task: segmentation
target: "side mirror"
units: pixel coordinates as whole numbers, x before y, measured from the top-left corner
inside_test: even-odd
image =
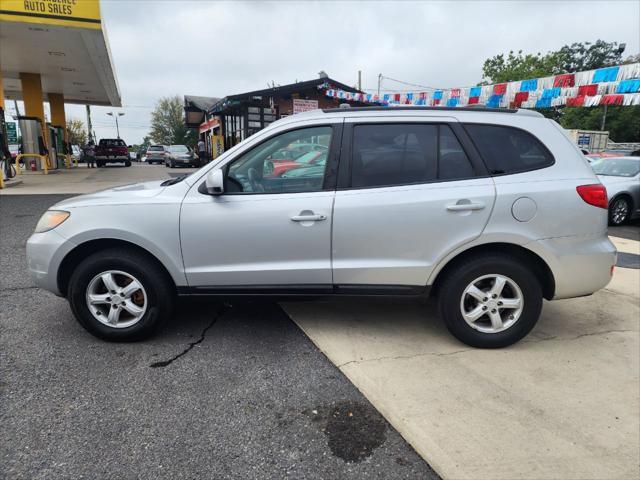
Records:
[[[224,193],[224,177],[223,170],[218,168],[219,169],[214,169],[207,174],[205,182],[206,190],[209,195],[220,195]]]

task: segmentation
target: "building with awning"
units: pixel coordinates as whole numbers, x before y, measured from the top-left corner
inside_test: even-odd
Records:
[[[218,127],[214,136],[219,138],[222,150],[226,150],[280,118],[309,110],[321,108],[335,108],[341,103],[348,103],[354,106],[364,105],[364,103],[350,99],[329,98],[325,93],[328,89],[338,89],[354,93],[364,93],[359,90],[332,79],[325,72],[320,72],[319,78],[311,80],[226,96],[213,102],[206,110],[205,106],[213,99],[206,97],[185,96],[185,123],[192,128],[199,128],[202,123],[216,119]],[[197,99],[208,99],[205,103]],[[199,120],[201,124],[196,125]]]
[[[62,130],[62,136],[67,140],[64,103],[121,107],[122,102],[105,27],[101,16],[99,0],[0,0],[0,108],[4,109],[4,98],[24,101],[24,117],[40,120],[43,140],[47,150],[57,147],[45,120],[43,102],[49,102],[51,114],[49,124]],[[56,168],[58,162],[53,161],[49,168]],[[53,151],[46,155],[51,163]]]

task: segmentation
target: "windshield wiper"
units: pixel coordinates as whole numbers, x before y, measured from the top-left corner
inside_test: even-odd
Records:
[[[185,179],[188,175],[189,174],[183,174],[177,177],[171,178],[161,183],[160,186],[167,186],[176,184],[180,182]]]

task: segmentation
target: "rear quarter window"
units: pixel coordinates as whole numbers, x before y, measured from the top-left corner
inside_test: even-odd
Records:
[[[554,159],[551,153],[535,136],[521,129],[499,125],[473,124],[465,124],[464,126],[480,154],[491,174],[496,175],[509,174],[534,170],[545,168],[554,164]]]

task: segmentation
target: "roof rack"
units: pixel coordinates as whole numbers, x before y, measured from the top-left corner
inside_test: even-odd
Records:
[[[405,111],[465,111],[481,112],[504,113],[518,113],[518,109],[495,108],[483,107],[447,107],[413,106],[370,106],[366,107],[337,108],[323,109],[324,113],[341,112],[383,111],[396,111],[400,110]]]

